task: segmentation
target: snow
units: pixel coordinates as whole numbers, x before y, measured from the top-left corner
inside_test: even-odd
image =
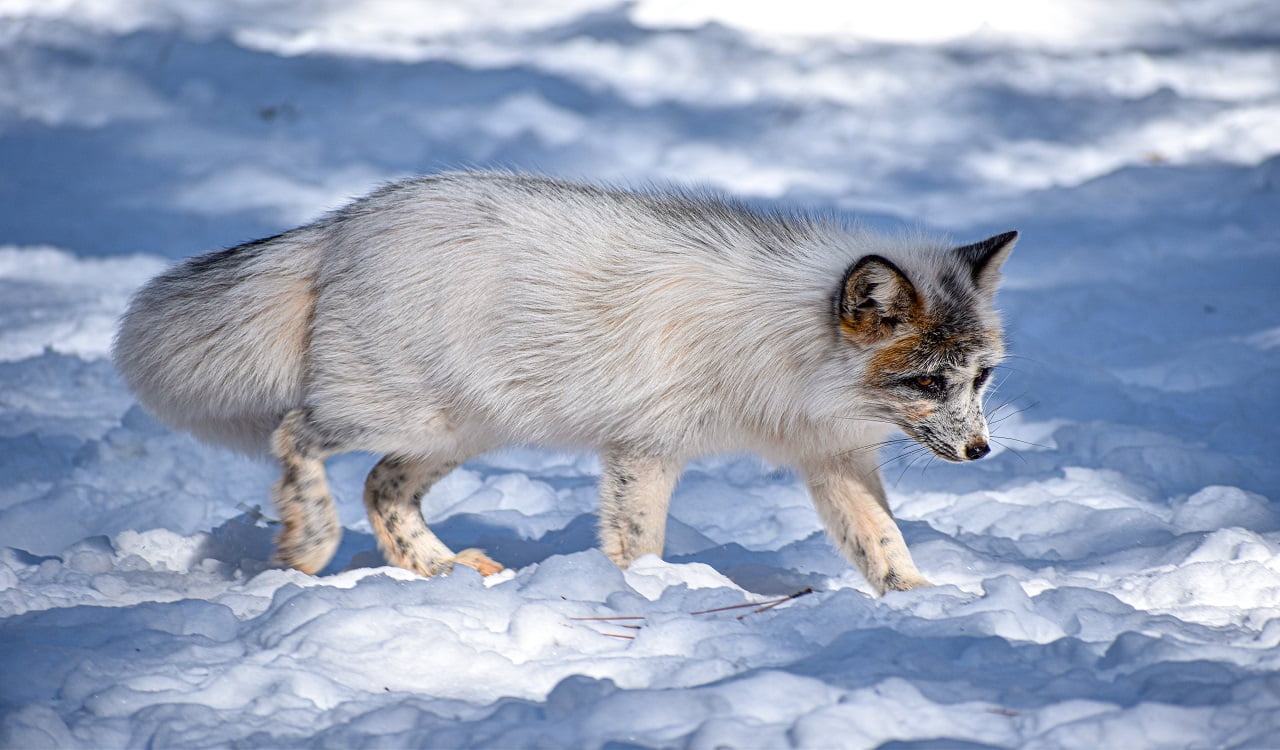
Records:
[[[12,0],[0,4],[0,713],[0,747],[879,747],[1272,747],[1280,745],[1280,388],[1280,193],[1280,5],[1269,1],[767,3],[586,0],[533,2]],[[880,227],[924,226],[969,241],[1013,227],[1023,231],[1000,298],[1012,350],[991,403],[999,450],[971,466],[899,459],[884,466],[892,502],[920,568],[938,587],[877,597],[831,547],[795,474],[748,456],[710,456],[689,466],[674,496],[665,560],[649,557],[620,572],[594,547],[596,457],[520,447],[468,463],[432,489],[423,508],[452,547],[481,546],[510,569],[485,580],[467,568],[430,581],[381,563],[359,497],[372,455],[339,456],[329,466],[346,533],[336,561],[320,577],[270,568],[272,467],[173,434],[139,410],[106,359],[112,329],[132,290],[176,258],[288,229],[388,179],[458,165],[505,166],[601,180],[712,185],[750,200],[841,212]]]

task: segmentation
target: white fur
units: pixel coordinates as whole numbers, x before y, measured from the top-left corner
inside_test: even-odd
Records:
[[[661,457],[673,466],[702,453],[748,450],[791,465],[818,466],[879,441],[890,428],[863,380],[874,347],[854,345],[838,328],[837,304],[845,271],[861,257],[875,253],[895,263],[927,300],[948,293],[940,279],[968,271],[941,240],[881,236],[860,228],[801,215],[755,213],[720,198],[677,192],[628,192],[512,174],[455,172],[392,185],[313,224],[267,241],[186,262],[150,283],[135,297],[115,344],[116,364],[145,406],[171,424],[246,450],[260,450],[285,413],[301,407],[334,445],[407,457],[446,456],[462,459],[507,443],[529,443],[605,450],[620,446],[629,454]],[[999,328],[986,292],[976,313],[984,325]]]

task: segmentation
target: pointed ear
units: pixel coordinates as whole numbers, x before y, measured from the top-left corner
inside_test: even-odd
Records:
[[[920,311],[920,300],[917,290],[897,266],[882,257],[873,255],[864,257],[851,266],[845,277],[838,306],[838,313],[842,327],[855,337],[870,341],[877,340],[891,334],[910,317]]]
[[[1000,279],[999,270],[1013,248],[1018,238],[1018,232],[1010,231],[989,238],[980,242],[960,247],[954,251],[971,270],[973,280],[979,291],[989,295],[994,295]]]

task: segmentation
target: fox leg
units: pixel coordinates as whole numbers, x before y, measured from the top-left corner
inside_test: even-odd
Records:
[[[625,568],[640,556],[651,553],[661,556],[664,544],[667,514],[671,495],[680,472],[680,465],[667,459],[630,452],[622,449],[611,449],[604,455],[604,466],[600,482],[601,504],[599,515],[599,532],[602,551],[618,566]]]
[[[326,481],[324,459],[336,452],[336,444],[325,440],[309,419],[305,409],[296,409],[288,413],[273,434],[271,441],[273,452],[282,464],[283,474],[273,488],[273,502],[282,522],[282,528],[276,539],[275,564],[295,568],[309,574],[315,575],[330,561],[338,546],[343,531]]]
[[[880,477],[874,464],[864,458],[846,466],[826,465],[806,468],[805,474],[816,508],[828,531],[846,558],[855,563],[871,585],[881,594],[891,590],[906,590],[931,585],[917,570],[900,531],[891,514]]]
[[[479,550],[469,549],[455,554],[429,529],[421,513],[420,504],[422,497],[433,484],[458,465],[455,461],[411,459],[386,456],[373,468],[365,482],[364,500],[379,547],[389,563],[428,577],[447,571],[456,563],[474,568],[486,576],[500,571],[504,568]]]

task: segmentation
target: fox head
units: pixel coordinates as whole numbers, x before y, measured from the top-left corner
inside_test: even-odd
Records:
[[[1003,332],[992,306],[999,279],[999,269],[1017,241],[1017,232],[1007,232],[974,244],[943,251],[908,274],[898,264],[876,254],[861,258],[847,270],[840,292],[837,311],[842,336],[864,352],[866,371],[858,390],[874,413],[866,415],[891,422],[938,457],[953,462],[975,460],[989,453],[989,431],[981,399],[993,369],[1003,357]]]

